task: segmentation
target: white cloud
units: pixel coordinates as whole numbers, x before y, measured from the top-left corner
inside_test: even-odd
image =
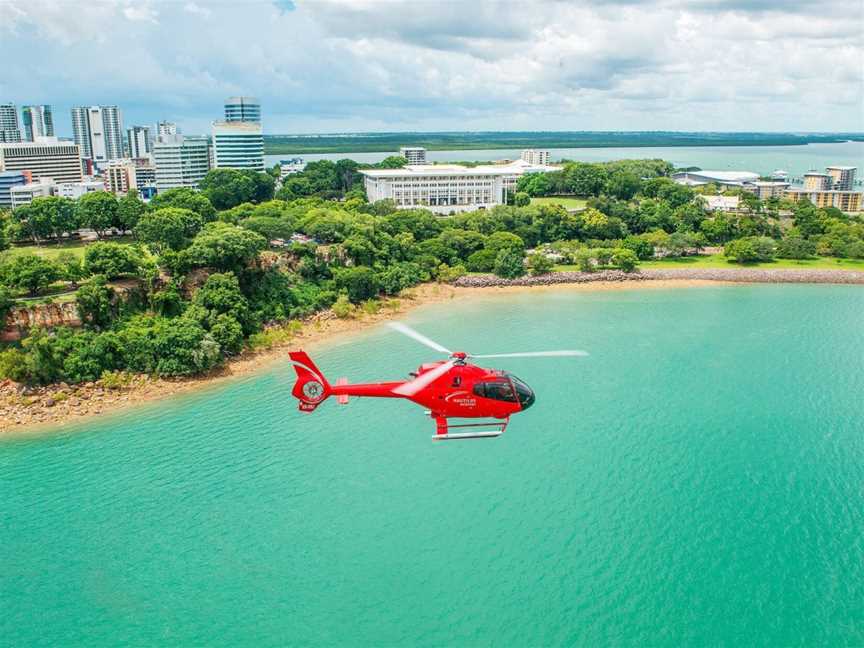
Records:
[[[218,117],[223,97],[241,92],[261,96],[268,132],[370,129],[534,129],[864,130],[864,88],[861,80],[864,7],[846,1],[814,3],[794,0],[783,5],[761,0],[642,0],[594,2],[422,1],[373,0],[224,3],[105,0],[84,5],[43,0],[0,0],[0,13],[11,18],[0,26],[0,59],[29,61],[0,78],[0,101],[49,102],[59,107],[77,103],[111,102],[123,105],[128,121],[180,120],[188,131],[205,130],[210,119]]]

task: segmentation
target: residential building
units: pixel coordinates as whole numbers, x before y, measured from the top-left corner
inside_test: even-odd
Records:
[[[159,121],[156,126],[156,133],[157,137],[166,136],[170,136],[177,135],[179,132],[177,127],[175,123],[170,122],[166,121]]]
[[[164,135],[159,138],[153,147],[153,154],[155,169],[155,185],[159,192],[178,187],[196,187],[209,170],[209,143],[205,137],[185,137],[181,135]]]
[[[82,168],[80,150],[78,145],[70,142],[60,142],[55,138],[40,138],[35,142],[25,142],[14,144],[0,144],[0,171],[29,171],[34,178],[52,178],[59,182],[80,182],[82,178]]]
[[[772,198],[782,198],[784,193],[790,186],[790,182],[778,181],[757,181],[744,186],[745,189],[754,193],[761,200],[766,200]]]
[[[832,178],[829,174],[816,171],[809,171],[804,174],[803,187],[805,191],[821,191],[830,190],[832,187]]]
[[[24,140],[33,142],[42,137],[54,137],[54,131],[52,110],[50,105],[31,105],[22,107],[22,119],[24,130]]]
[[[400,147],[399,151],[399,155],[407,160],[410,165],[426,164],[427,160],[426,154],[427,150],[422,147]]]
[[[515,191],[517,181],[524,173],[555,171],[561,167],[545,165],[532,165],[522,160],[505,164],[468,167],[460,165],[408,165],[400,169],[368,169],[359,171],[364,177],[366,192],[370,202],[391,198],[399,208],[423,207],[439,214],[489,208],[506,203],[508,196]]]
[[[841,166],[830,166],[825,168],[827,173],[831,178],[832,182],[832,189],[840,191],[852,191],[854,187],[855,178],[857,167]]]
[[[21,141],[21,134],[16,105],[9,103],[5,104],[0,104],[0,143],[12,143]]]
[[[713,212],[717,211],[724,212],[738,212],[740,199],[739,196],[707,195],[700,196],[707,210]]]
[[[263,144],[263,134],[260,122],[251,122],[233,121],[231,122],[214,122],[212,127],[214,156],[214,167],[219,168],[252,169],[258,171],[264,171]]]
[[[720,171],[703,170],[699,171],[685,171],[672,174],[671,178],[677,183],[689,186],[700,186],[708,184],[715,184],[719,186],[726,186],[742,188],[745,184],[757,182],[760,176],[756,173],[744,171]]]
[[[39,181],[11,187],[10,191],[11,201],[10,200],[12,209],[31,203],[34,198],[41,197],[50,196],[54,194],[55,184],[53,180],[49,178],[44,178]]]
[[[151,130],[149,126],[133,126],[127,129],[126,134],[127,144],[129,157],[134,158],[147,158],[152,152],[152,141]]]
[[[835,207],[844,212],[858,212],[862,210],[862,192],[830,190],[811,191],[806,189],[791,189],[785,192],[784,197],[795,202],[807,200],[817,207],[821,208],[828,207]]]
[[[105,187],[103,181],[99,180],[89,179],[81,182],[69,183],[56,183],[54,189],[54,195],[66,198],[75,199],[79,198],[86,193],[97,191],[105,191]]]
[[[27,184],[27,176],[24,172],[18,171],[5,171],[0,173],[0,208],[11,206],[11,189],[16,186]]]
[[[112,161],[104,171],[104,186],[106,190],[118,195],[125,195],[131,189],[137,189],[135,169],[135,165],[131,159]]]
[[[521,159],[526,162],[533,165],[546,165],[550,164],[551,157],[550,155],[550,151],[544,150],[528,149],[530,150],[522,150]]]
[[[231,97],[225,100],[224,110],[226,122],[261,122],[261,109],[259,100],[253,97],[241,96]]]
[[[122,118],[120,109],[116,106],[92,106],[88,107],[73,107],[71,111],[74,141],[81,147],[82,157],[92,159],[97,165],[111,160],[123,158],[124,154]]]
[[[302,158],[295,158],[280,160],[279,164],[280,168],[280,178],[284,178],[289,175],[303,171],[306,165]]]

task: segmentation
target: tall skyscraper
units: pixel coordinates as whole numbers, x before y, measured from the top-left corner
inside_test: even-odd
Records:
[[[33,142],[38,137],[54,137],[54,131],[52,110],[50,105],[31,105],[22,107],[22,118],[24,129],[24,138],[28,141]]]
[[[132,158],[141,158],[148,157],[152,151],[152,143],[151,130],[149,126],[131,126],[127,131],[127,141],[129,156]]]
[[[0,104],[0,143],[5,142],[21,142],[21,134],[16,105],[9,103],[7,104]]]
[[[248,97],[238,96],[236,97],[229,97],[225,102],[225,122],[261,122],[261,111],[259,99],[252,97]]]
[[[218,168],[228,168],[264,170],[263,149],[263,132],[260,118],[261,114],[260,105],[257,99],[250,97],[229,97],[225,103],[225,121],[213,122],[212,128],[214,155],[214,166]]]
[[[102,162],[123,158],[123,132],[121,110],[116,106],[92,106],[88,107],[72,107],[73,136],[75,141],[81,148],[82,156],[91,159],[95,162]]]

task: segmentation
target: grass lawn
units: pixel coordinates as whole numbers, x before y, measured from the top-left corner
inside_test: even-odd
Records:
[[[535,197],[531,199],[531,205],[560,205],[567,209],[585,209],[587,202],[586,200],[570,197]]]
[[[47,259],[56,259],[58,255],[64,252],[71,252],[83,258],[84,248],[90,243],[77,240],[71,240],[57,243],[45,243],[40,246],[33,245],[21,246],[13,246],[3,253],[11,258],[26,254],[34,254]],[[132,237],[128,236],[122,237],[110,237],[104,240],[121,243],[132,243]]]
[[[691,257],[640,262],[639,268],[658,268],[662,269],[675,268],[709,268],[713,269],[734,268],[796,269],[841,270],[847,270],[864,271],[864,260],[842,259],[827,257],[820,257],[815,259],[799,260],[779,259],[773,262],[756,263],[740,265],[729,261],[721,254],[703,255]],[[577,265],[557,265],[555,271],[575,271],[579,269]]]

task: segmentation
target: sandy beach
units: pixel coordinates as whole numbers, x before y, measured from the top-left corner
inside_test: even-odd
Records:
[[[615,271],[585,275],[581,273],[563,273],[508,281],[486,276],[465,276],[454,285],[431,283],[415,287],[376,314],[359,314],[356,318],[338,319],[330,310],[320,313],[302,323],[302,328],[285,343],[261,351],[248,351],[230,360],[214,372],[193,378],[163,379],[137,375],[129,386],[112,390],[98,382],[75,385],[61,384],[38,388],[28,388],[9,381],[0,384],[0,436],[36,434],[57,429],[101,414],[114,413],[126,408],[207,387],[261,370],[284,358],[288,348],[310,348],[334,342],[387,320],[392,320],[420,306],[458,299],[533,291],[596,291],[646,289],[690,288],[747,282],[804,282],[809,274],[813,283],[825,283],[825,273],[814,271],[727,271],[707,273],[703,271],[654,271],[628,275]],[[864,283],[864,274],[832,271],[830,276],[839,280],[831,283]]]

